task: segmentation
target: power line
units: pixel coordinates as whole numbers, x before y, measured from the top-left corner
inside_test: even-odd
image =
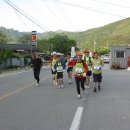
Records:
[[[111,5],[120,7],[125,8],[129,8],[130,10],[130,6],[126,6],[113,3],[107,2],[100,0],[92,0],[94,1],[102,3]]]
[[[69,25],[69,27],[73,27],[73,24],[72,23],[67,16],[64,11],[63,8],[62,8],[59,6],[55,4],[54,4],[61,15],[63,18],[63,16],[66,17],[66,20]]]
[[[53,13],[55,12],[46,4],[46,6],[51,13],[60,21],[61,24],[62,22],[62,25],[67,24],[63,22],[56,14],[57,13]],[[41,1],[43,2],[44,0]],[[44,4],[45,4],[45,3],[44,2]]]
[[[15,10],[13,7],[14,11],[18,17],[22,22],[24,25],[25,26],[30,30],[26,23],[24,21],[16,10]]]
[[[9,5],[22,15],[36,25],[45,31],[51,34],[53,33],[48,32],[47,29],[46,29],[39,24],[41,23],[36,23],[39,21],[33,20],[32,20],[31,16],[30,16],[22,10],[15,5],[11,2],[4,0],[3,1]]]
[[[61,6],[60,7],[58,2],[57,4],[54,4],[61,15],[62,16],[66,17],[67,20],[66,20],[71,28],[73,28],[71,27],[75,28],[71,21],[67,16],[65,12]],[[51,2],[54,0],[43,0],[41,1],[46,1]],[[53,3],[54,3],[55,2],[53,2]]]
[[[80,5],[75,4],[71,3],[64,2],[59,0],[55,0],[53,1],[57,2],[67,5],[76,7],[89,10],[96,12],[97,12],[110,15],[123,18],[127,18],[124,16],[119,15],[112,13],[103,11],[95,9],[94,9]]]
[[[50,23],[56,27],[57,25],[52,22],[52,20],[51,20],[44,14],[43,13],[38,7],[36,4],[34,4],[32,0],[27,1],[30,2],[35,9],[40,13],[43,18],[44,15],[44,18],[48,20]]]

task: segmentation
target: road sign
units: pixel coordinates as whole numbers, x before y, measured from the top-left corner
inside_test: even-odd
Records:
[[[32,46],[36,46],[37,48],[37,31],[32,31],[32,39],[31,37],[32,41]]]

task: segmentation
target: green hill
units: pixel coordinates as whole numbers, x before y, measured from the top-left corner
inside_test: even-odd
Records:
[[[89,48],[93,49],[94,45],[94,41],[96,44],[96,48],[100,49],[108,47],[111,47],[113,45],[126,45],[130,44],[130,18],[126,18],[128,19],[121,20],[117,22],[112,23],[108,25],[106,25],[102,27],[96,28],[82,32],[77,32],[71,33],[69,32],[63,33],[74,39],[79,43],[78,46],[83,49],[88,47]]]
[[[130,18],[126,18],[128,19],[125,19],[109,24],[102,27],[92,29],[82,32],[69,32],[60,30],[53,33],[56,34],[67,35],[68,37],[73,39],[77,41],[78,45],[78,47],[82,48],[88,48],[93,49],[94,43],[95,40],[96,46],[95,44],[96,48],[101,49],[107,47],[109,47],[113,45],[126,45],[130,44]],[[8,33],[8,34],[13,40],[17,41],[18,37],[22,36],[24,32],[20,32],[15,30],[10,29],[6,29]],[[47,38],[54,35],[50,35],[50,33],[38,33],[39,40],[40,39],[42,39]],[[51,33],[53,34],[52,31]],[[0,29],[1,31],[1,27]]]
[[[100,49],[101,49],[108,46],[109,47],[113,45],[126,45],[130,44],[130,18],[129,18],[122,20],[105,26],[98,28],[90,30],[83,32],[81,32],[81,41],[80,46],[83,47],[87,46],[87,45],[91,47],[92,48],[93,48],[94,40],[96,43],[96,47]]]

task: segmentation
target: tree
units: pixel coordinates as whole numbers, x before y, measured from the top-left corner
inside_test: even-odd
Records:
[[[111,51],[107,48],[103,48],[105,49],[99,50],[99,48],[97,52],[101,55],[107,54]]]
[[[51,45],[48,39],[42,39],[38,41],[38,49],[39,47],[42,51],[49,52],[51,51]]]
[[[76,47],[74,46],[76,46],[76,41],[74,40],[69,39],[67,36],[57,35],[53,37],[42,41],[39,41],[39,46],[40,46],[44,47],[42,48],[48,50],[50,52],[55,51],[60,52],[66,54],[69,52],[70,52],[72,46]]]
[[[4,63],[4,67],[6,67],[7,61],[7,59],[11,58],[13,55],[13,51],[11,49],[8,49],[0,51],[0,63]]]
[[[18,42],[25,44],[30,44],[31,40],[31,34],[28,34],[24,33],[23,36],[21,36],[18,40]]]
[[[7,43],[8,39],[7,41],[7,37],[1,30],[0,33],[0,43]]]

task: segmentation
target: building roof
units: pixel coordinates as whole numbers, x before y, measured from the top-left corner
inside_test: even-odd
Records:
[[[3,49],[10,49],[18,51],[31,51],[31,46],[27,44],[0,44],[0,50]],[[32,46],[32,51],[41,51],[39,48]]]

